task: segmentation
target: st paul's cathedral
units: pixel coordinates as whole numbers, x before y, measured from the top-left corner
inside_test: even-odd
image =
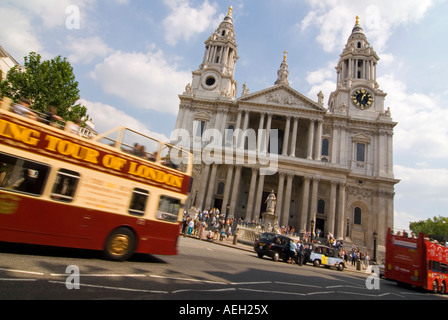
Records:
[[[323,235],[330,233],[337,239],[348,240],[361,246],[372,247],[375,233],[380,247],[384,245],[387,229],[394,227],[394,187],[399,181],[394,178],[393,165],[393,139],[395,123],[392,119],[390,109],[385,106],[386,94],[377,82],[377,65],[380,59],[368,41],[358,18],[339,59],[335,75],[338,83],[325,106],[322,93],[314,101],[289,86],[288,57],[285,53],[272,87],[251,93],[244,83],[241,95],[237,98],[237,83],[234,76],[238,58],[237,44],[231,9],[215,32],[206,41],[203,59],[198,69],[192,72],[192,81],[180,96],[180,106],[175,128],[188,132],[193,150],[200,161],[195,161],[190,199],[186,206],[202,209],[217,208],[226,216],[257,222],[266,208],[265,200],[273,191],[276,196],[276,212],[279,226],[289,226],[299,233],[320,229]],[[210,149],[210,143],[217,135],[223,138]],[[206,161],[205,154],[212,158],[218,161]]]

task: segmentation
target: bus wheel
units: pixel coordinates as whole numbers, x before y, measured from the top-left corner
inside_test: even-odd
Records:
[[[440,293],[442,294],[446,294],[446,285],[444,280],[441,284]]]
[[[133,255],[135,247],[136,242],[134,233],[130,229],[126,228],[119,228],[112,232],[108,238],[105,245],[104,253],[107,259],[115,261],[124,261],[129,259]]]
[[[433,293],[437,293],[438,291],[438,284],[437,280],[434,280],[433,285]]]

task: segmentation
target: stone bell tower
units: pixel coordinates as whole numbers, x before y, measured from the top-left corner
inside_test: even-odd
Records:
[[[234,78],[235,68],[238,59],[237,48],[232,15],[232,7],[230,7],[229,12],[221,23],[218,28],[205,42],[206,46],[203,61],[198,70],[193,72],[193,81],[191,87],[193,97],[202,98],[209,98],[224,97],[235,100],[237,92],[237,83]]]

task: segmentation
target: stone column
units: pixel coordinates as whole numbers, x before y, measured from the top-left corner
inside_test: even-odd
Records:
[[[213,164],[209,182],[206,200],[204,204],[204,208],[202,209],[208,209],[208,207],[211,207],[212,198],[213,198],[215,184],[217,171],[218,166],[215,164]]]
[[[314,139],[314,124],[315,120],[314,119],[310,119],[310,121],[308,133],[308,137],[307,154],[307,158],[308,160],[312,160],[313,145]]]
[[[241,172],[242,166],[238,165],[237,164],[235,172],[235,176],[231,198],[230,207],[230,212],[228,213],[231,217],[231,215],[235,216],[235,208],[237,203],[238,197],[240,180],[241,176]]]
[[[290,126],[291,118],[292,117],[288,116],[286,118],[286,124],[284,137],[283,144],[282,156],[287,156],[288,152],[289,139],[290,131]]]
[[[281,217],[283,216],[282,208],[283,210],[283,196],[284,186],[285,174],[284,172],[280,172],[278,173],[279,179],[277,194],[277,202],[276,211],[275,213],[279,215],[279,222],[281,221]]]
[[[233,177],[233,171],[234,167],[233,165],[229,165],[228,167],[227,174],[227,178],[226,178],[224,194],[223,199],[223,205],[221,211],[222,214],[225,215],[227,210],[227,204],[229,203],[230,197],[230,193]]]
[[[306,176],[304,178],[302,193],[302,204],[300,220],[300,232],[305,233],[303,232],[307,232],[308,214],[309,193],[310,185],[311,178]]]
[[[201,176],[201,180],[198,198],[198,207],[202,210],[204,210],[204,202],[206,194],[208,183],[207,185],[209,175],[210,167],[209,165],[204,165],[206,164],[202,165],[203,170]]]
[[[297,136],[298,126],[298,122],[299,118],[298,117],[294,117],[293,131],[292,136],[291,146],[290,150],[291,150],[290,156],[293,157],[295,157],[296,149]]]
[[[323,124],[323,120],[319,120],[321,119],[317,120],[317,132],[315,142],[315,154],[314,159],[317,161],[321,161],[322,148],[322,144]]]
[[[258,221],[260,217],[259,217],[261,209],[261,205],[264,187],[265,175],[259,175],[258,188],[257,186],[256,200],[255,207],[253,215],[254,218]]]
[[[314,222],[314,226],[316,226],[317,203],[318,195],[318,188],[320,180],[320,178],[318,177],[314,177],[313,180],[311,194],[310,212],[309,223],[311,223],[312,219]]]
[[[253,212],[254,199],[255,195],[256,185],[257,180],[258,170],[257,168],[252,168],[252,174],[250,186],[246,212],[246,216],[245,220],[252,220]]]
[[[287,180],[285,198],[284,210],[283,211],[281,224],[286,227],[286,225],[287,227],[289,222],[290,206],[291,202],[292,184],[294,176],[294,174],[287,173]]]
[[[256,151],[261,152],[266,151],[265,144],[266,139],[265,136],[264,126],[265,114],[261,112],[260,117],[258,132],[258,150]]]
[[[337,227],[335,237],[337,239],[345,239],[345,234],[346,218],[345,211],[346,185],[345,183],[341,182],[339,185],[338,201],[337,220]]]
[[[329,183],[331,184],[330,197],[329,212],[328,210],[327,230],[328,232],[333,234],[333,236],[335,232],[335,228],[336,208],[336,199],[337,185],[337,181],[332,181]]]
[[[241,110],[238,111],[236,126],[235,127],[235,128],[233,140],[233,146],[234,148],[238,148],[239,147],[239,143],[241,136],[240,132],[241,128],[241,124],[243,111]]]
[[[272,113],[268,113],[268,117],[266,127],[266,134],[265,145],[266,149],[264,150],[268,151],[269,147],[270,137],[270,133],[272,121],[273,115]]]

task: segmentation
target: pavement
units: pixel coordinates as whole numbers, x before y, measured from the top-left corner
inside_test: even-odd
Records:
[[[215,240],[212,242],[205,239],[203,239],[200,241],[207,241],[212,243],[218,245],[229,247],[240,250],[242,250],[253,253],[255,252],[254,249],[253,244],[251,244],[246,241],[238,239],[237,244],[234,244],[233,238],[232,236],[229,240],[225,239],[221,241],[219,240]],[[349,262],[348,262],[344,271],[347,271],[365,275],[368,276],[371,275],[363,269],[359,270]],[[194,236],[190,236],[190,238],[201,240],[198,237]]]

